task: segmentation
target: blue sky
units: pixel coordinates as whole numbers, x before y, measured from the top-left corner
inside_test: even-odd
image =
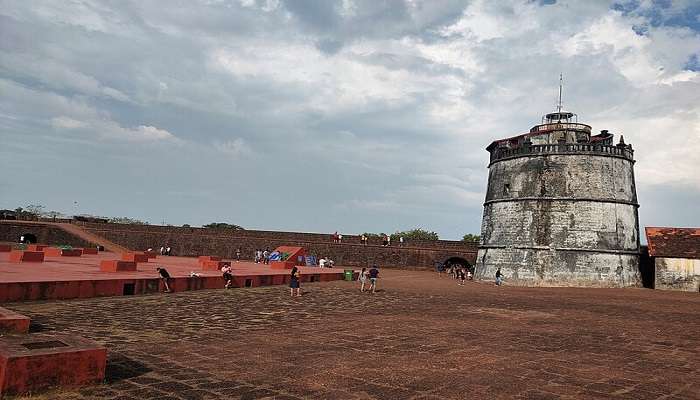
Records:
[[[700,4],[696,1],[419,1],[330,0],[133,1],[0,1],[0,179],[0,209],[39,203],[52,210],[110,216],[128,216],[156,223],[200,225],[218,220],[258,229],[359,233],[364,231],[385,232],[422,227],[450,240],[479,231],[487,176],[487,145],[493,140],[525,132],[555,107],[559,72],[565,75],[564,105],[596,130],[607,129],[634,145],[641,226],[700,226],[698,211],[700,150]]]

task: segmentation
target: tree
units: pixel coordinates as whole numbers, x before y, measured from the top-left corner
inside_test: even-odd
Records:
[[[471,234],[465,234],[462,240],[466,242],[478,242],[480,241],[480,237],[479,235]]]
[[[221,222],[214,222],[209,224],[203,225],[203,228],[216,229],[241,230],[246,230],[242,227],[234,224],[225,223]]]
[[[127,217],[113,217],[108,220],[109,223],[124,224],[144,225],[148,225],[148,223],[140,220]]]
[[[437,233],[432,231],[428,231],[420,228],[416,228],[411,230],[399,232],[390,235],[392,241],[397,242],[401,236],[406,240],[422,240],[435,241],[440,239]]]
[[[52,218],[55,222],[56,218],[62,218],[66,216],[60,212],[51,210],[43,214],[47,217],[50,218]]]
[[[385,233],[378,233],[380,234],[366,232],[362,234],[365,235],[368,239],[377,238],[375,239],[382,238],[385,236]]]
[[[37,218],[43,214],[44,206],[39,204],[31,204],[27,206],[26,206],[24,210],[24,212],[30,214],[32,217]]]

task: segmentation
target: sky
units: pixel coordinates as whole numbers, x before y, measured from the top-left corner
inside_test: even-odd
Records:
[[[421,228],[436,232],[444,239],[459,239],[466,233],[479,233],[488,172],[487,145],[494,140],[523,133],[556,107],[560,72],[564,75],[563,105],[596,131],[606,129],[633,145],[641,226],[700,226],[700,1],[564,1],[350,0],[14,1],[0,0],[0,208],[12,209],[32,203],[65,213],[137,218],[154,224],[193,225],[227,221],[251,229],[354,233],[383,232]]]

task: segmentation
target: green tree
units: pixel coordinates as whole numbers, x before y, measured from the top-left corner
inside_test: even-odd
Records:
[[[216,229],[238,230],[246,230],[242,227],[234,224],[225,223],[221,222],[214,222],[209,224],[203,225],[203,228]]]
[[[480,236],[479,235],[471,234],[465,234],[462,239],[463,241],[468,242],[477,242],[480,240]]]
[[[404,231],[394,233],[390,235],[392,242],[398,242],[399,238],[402,237],[406,240],[422,240],[435,241],[440,239],[437,233],[432,231],[428,231],[420,228],[415,228],[415,229]]]

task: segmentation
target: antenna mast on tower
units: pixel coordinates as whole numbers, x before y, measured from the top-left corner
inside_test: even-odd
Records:
[[[563,79],[563,75],[564,74],[560,73],[560,78],[559,93],[558,112],[561,113],[562,107],[562,95]]]

